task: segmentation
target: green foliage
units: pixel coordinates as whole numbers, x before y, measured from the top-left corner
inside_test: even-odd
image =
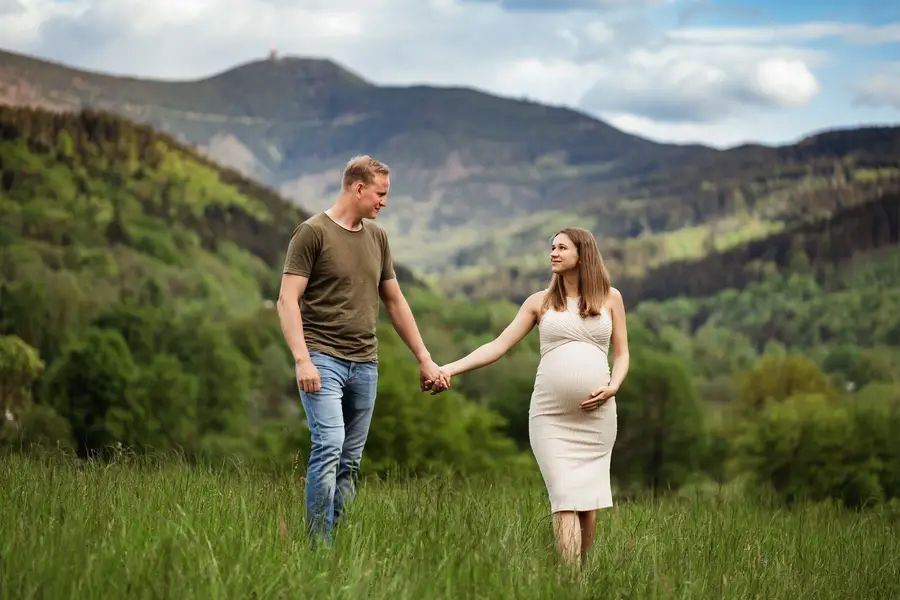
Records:
[[[888,252],[872,255],[868,261],[859,260],[818,280],[813,276],[787,273],[770,275],[760,282],[748,285],[741,290],[726,288],[710,296],[672,299],[662,302],[644,301],[633,311],[657,331],[671,326],[690,338],[708,326],[737,332],[748,339],[758,353],[769,343],[778,342],[795,351],[807,353],[820,346],[873,349],[880,346],[896,347],[900,342],[900,251],[891,248]],[[745,342],[734,340],[743,348],[738,354],[746,355]],[[882,372],[878,377],[889,376]]]
[[[32,408],[32,387],[43,375],[46,365],[40,358],[36,350],[14,335],[0,336],[0,441],[9,436],[11,429],[18,427],[20,422]]]
[[[0,320],[3,402],[16,402],[15,427],[3,442],[23,450],[32,446],[72,448],[79,456],[108,455],[121,446],[142,453],[177,451],[195,463],[242,456],[266,468],[287,468],[309,452],[309,435],[300,407],[292,365],[272,302],[277,291],[283,254],[290,232],[305,215],[265,189],[220,169],[168,137],[104,114],[54,115],[38,111],[0,108],[0,170],[5,187],[0,197],[4,218],[0,223]],[[400,470],[415,473],[458,470],[474,472],[522,464],[514,443],[504,436],[502,417],[454,392],[435,401],[418,391],[416,366],[396,334],[382,326],[382,362],[379,407],[370,441],[368,475]],[[416,295],[416,282],[398,265],[408,290]],[[421,290],[432,306],[440,306],[436,298]],[[32,407],[30,388],[38,391]]]
[[[826,372],[831,374],[836,384],[848,389],[864,387],[871,383],[900,381],[900,350],[895,347],[879,346],[872,348],[861,348],[848,343],[829,347],[822,361],[822,369]]]
[[[686,370],[675,356],[649,350],[632,352],[632,364],[627,385],[623,386],[615,399],[619,417],[618,434],[614,452],[613,473],[620,480],[662,489],[679,487],[698,471],[708,449],[708,435],[703,408],[692,386]]]
[[[740,376],[740,409],[748,413],[760,412],[773,402],[779,402],[801,394],[821,396],[829,400],[837,397],[837,391],[827,376],[821,372],[817,365],[804,356],[790,356],[765,356],[751,369]]]
[[[142,431],[149,407],[138,403],[132,391],[140,375],[126,342],[118,332],[93,329],[85,330],[82,336],[65,347],[59,360],[52,363],[46,381],[46,389],[42,396],[51,407],[69,422],[81,456],[117,443],[139,445],[143,440]]]
[[[868,444],[876,462],[879,466],[879,484],[886,498],[900,498],[900,446],[897,442],[897,433],[900,429],[900,384],[872,383],[863,388],[848,401],[849,410],[853,418],[857,434]]]
[[[758,481],[768,484],[782,498],[789,502],[838,498],[849,506],[861,506],[869,502],[883,500],[884,492],[879,480],[879,473],[882,467],[873,447],[873,441],[854,419],[849,408],[822,394],[808,393],[792,396],[780,403],[770,405],[765,408],[738,443],[739,454],[747,469]]]
[[[9,335],[0,337],[0,410],[14,412],[27,407],[31,400],[31,387],[43,374],[45,365],[34,349],[23,341],[17,336]]]

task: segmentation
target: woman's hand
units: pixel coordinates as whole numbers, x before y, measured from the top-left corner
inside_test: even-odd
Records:
[[[610,386],[604,386],[592,392],[588,399],[582,402],[580,406],[583,411],[589,411],[596,410],[602,404],[617,393],[618,388]]]
[[[424,385],[423,390],[431,390],[431,395],[435,395],[445,391],[451,387],[451,375],[446,365],[439,368],[439,374],[435,380],[426,380]]]

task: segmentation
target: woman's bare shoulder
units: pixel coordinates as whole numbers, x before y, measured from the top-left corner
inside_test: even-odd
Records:
[[[606,307],[612,311],[621,310],[624,308],[624,301],[621,293],[616,287],[610,287],[605,303]]]
[[[549,292],[549,288],[547,288],[536,292],[532,294],[526,299],[525,303],[536,303],[539,305],[542,303]]]
[[[539,311],[549,290],[549,288],[534,293],[527,297],[522,306],[534,312]]]

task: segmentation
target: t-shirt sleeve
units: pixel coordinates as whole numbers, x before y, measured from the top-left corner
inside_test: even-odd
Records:
[[[317,257],[321,251],[322,243],[321,238],[314,229],[306,223],[302,223],[293,234],[287,249],[283,273],[297,275],[305,277],[310,277]]]
[[[396,278],[396,276],[393,264],[389,240],[386,232],[382,232],[382,262],[381,281],[384,281]]]

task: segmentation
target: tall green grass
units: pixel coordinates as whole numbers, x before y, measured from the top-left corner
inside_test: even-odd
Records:
[[[123,460],[106,465],[6,454],[0,462],[0,597],[13,599],[238,598],[411,598],[791,598],[900,598],[900,519],[887,508],[852,514],[830,504],[777,510],[727,489],[619,503],[599,518],[597,543],[580,577],[560,566],[555,555],[545,494],[539,480],[427,480],[365,483],[352,517],[329,550],[314,550],[303,540],[302,478],[295,473],[273,476],[240,467],[193,467],[174,461]]]

